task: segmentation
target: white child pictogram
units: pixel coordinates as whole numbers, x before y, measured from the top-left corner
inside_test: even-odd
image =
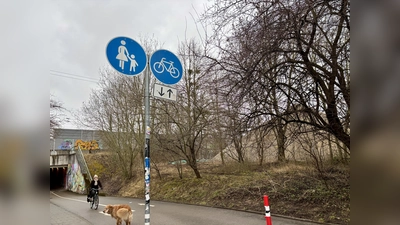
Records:
[[[135,72],[136,65],[137,67],[138,65],[138,64],[136,60],[135,59],[135,55],[131,54],[129,58],[129,56],[128,57],[130,60],[131,64],[130,62],[130,71],[134,70],[132,71]]]

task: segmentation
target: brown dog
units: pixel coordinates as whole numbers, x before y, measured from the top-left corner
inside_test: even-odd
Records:
[[[119,205],[107,205],[103,211],[103,213],[106,213],[111,215],[111,217],[116,219],[117,220],[116,224],[119,225],[121,225],[124,220],[126,225],[130,225],[133,215],[132,211],[130,206],[125,204],[121,204]]]

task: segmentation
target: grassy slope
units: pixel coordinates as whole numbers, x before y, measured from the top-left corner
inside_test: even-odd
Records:
[[[320,176],[313,169],[306,165],[296,164],[269,164],[262,167],[251,165],[237,165],[219,166],[202,164],[200,168],[203,179],[194,178],[190,169],[184,166],[184,179],[179,179],[174,166],[170,165],[161,166],[162,180],[157,176],[154,169],[152,170],[151,185],[151,199],[227,208],[253,211],[264,213],[262,195],[268,195],[272,213],[324,222],[343,224],[350,224],[350,190],[349,179],[350,173],[349,168],[341,167],[331,167],[325,175],[326,182],[321,181]],[[143,178],[142,174],[130,181],[121,182],[121,178],[117,176],[110,168],[108,156],[103,154],[91,154],[86,156],[90,169],[101,176],[105,187],[105,192],[110,195],[128,196],[132,197],[143,198],[144,192]]]

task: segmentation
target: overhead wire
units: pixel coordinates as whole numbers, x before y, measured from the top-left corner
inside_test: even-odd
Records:
[[[92,78],[83,76],[70,73],[54,70],[50,70],[50,75],[62,77],[73,79],[85,81],[89,82],[98,83],[99,83],[99,80]]]

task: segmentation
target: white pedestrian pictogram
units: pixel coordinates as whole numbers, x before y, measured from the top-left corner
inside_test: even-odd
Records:
[[[129,54],[127,48],[125,46],[126,42],[123,40],[121,40],[121,44],[118,48],[118,54],[115,58],[119,60],[119,66],[123,71],[124,67],[124,63],[128,61],[128,57],[126,57],[130,55]]]

